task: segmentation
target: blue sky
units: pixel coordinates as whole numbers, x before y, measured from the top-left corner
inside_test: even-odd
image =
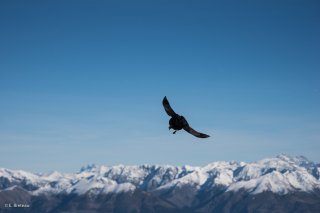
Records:
[[[176,0],[146,1],[0,1],[0,167],[43,172],[54,170],[74,172],[84,165],[91,163],[110,165],[119,164],[146,164],[203,165],[218,160],[253,161],[283,153],[294,155],[303,155],[319,163],[320,137],[320,1],[180,1]],[[198,139],[182,131],[173,136],[167,129],[169,119],[162,108],[161,100],[166,95],[175,111],[185,116],[193,128],[213,136],[205,140]]]

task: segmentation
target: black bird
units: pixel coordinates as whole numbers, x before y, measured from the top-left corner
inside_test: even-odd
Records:
[[[206,138],[210,137],[209,135],[201,133],[196,131],[190,127],[187,121],[183,116],[176,114],[172,108],[171,107],[166,97],[166,95],[163,99],[162,103],[167,114],[171,117],[169,121],[169,130],[172,129],[176,130],[172,133],[174,134],[179,130],[183,129],[193,135],[200,138]]]

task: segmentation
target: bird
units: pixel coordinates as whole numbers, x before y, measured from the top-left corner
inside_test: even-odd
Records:
[[[169,130],[172,129],[174,130],[173,133],[174,134],[178,131],[183,129],[189,133],[199,138],[206,138],[210,137],[209,135],[202,133],[199,132],[190,127],[190,126],[187,121],[183,116],[176,113],[174,111],[171,107],[168,100],[166,96],[163,99],[162,103],[165,110],[167,114],[171,117],[169,121]]]

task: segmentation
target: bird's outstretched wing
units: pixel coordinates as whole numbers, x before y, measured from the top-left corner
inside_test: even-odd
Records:
[[[184,130],[197,137],[202,138],[206,138],[210,137],[209,135],[202,133],[198,132],[190,127],[191,126],[187,126],[183,128]]]
[[[166,97],[166,95],[163,99],[162,103],[167,114],[172,117],[173,116],[177,115],[173,110],[170,105]]]

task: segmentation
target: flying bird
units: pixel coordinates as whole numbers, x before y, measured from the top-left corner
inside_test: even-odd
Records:
[[[168,100],[167,101],[166,95],[163,99],[162,103],[167,114],[171,117],[169,121],[169,130],[172,129],[174,130],[173,134],[174,134],[179,130],[183,129],[189,133],[197,137],[202,138],[206,138],[210,137],[209,135],[202,133],[198,132],[189,126],[188,122],[187,121],[183,116],[176,114],[172,108],[171,107]]]

